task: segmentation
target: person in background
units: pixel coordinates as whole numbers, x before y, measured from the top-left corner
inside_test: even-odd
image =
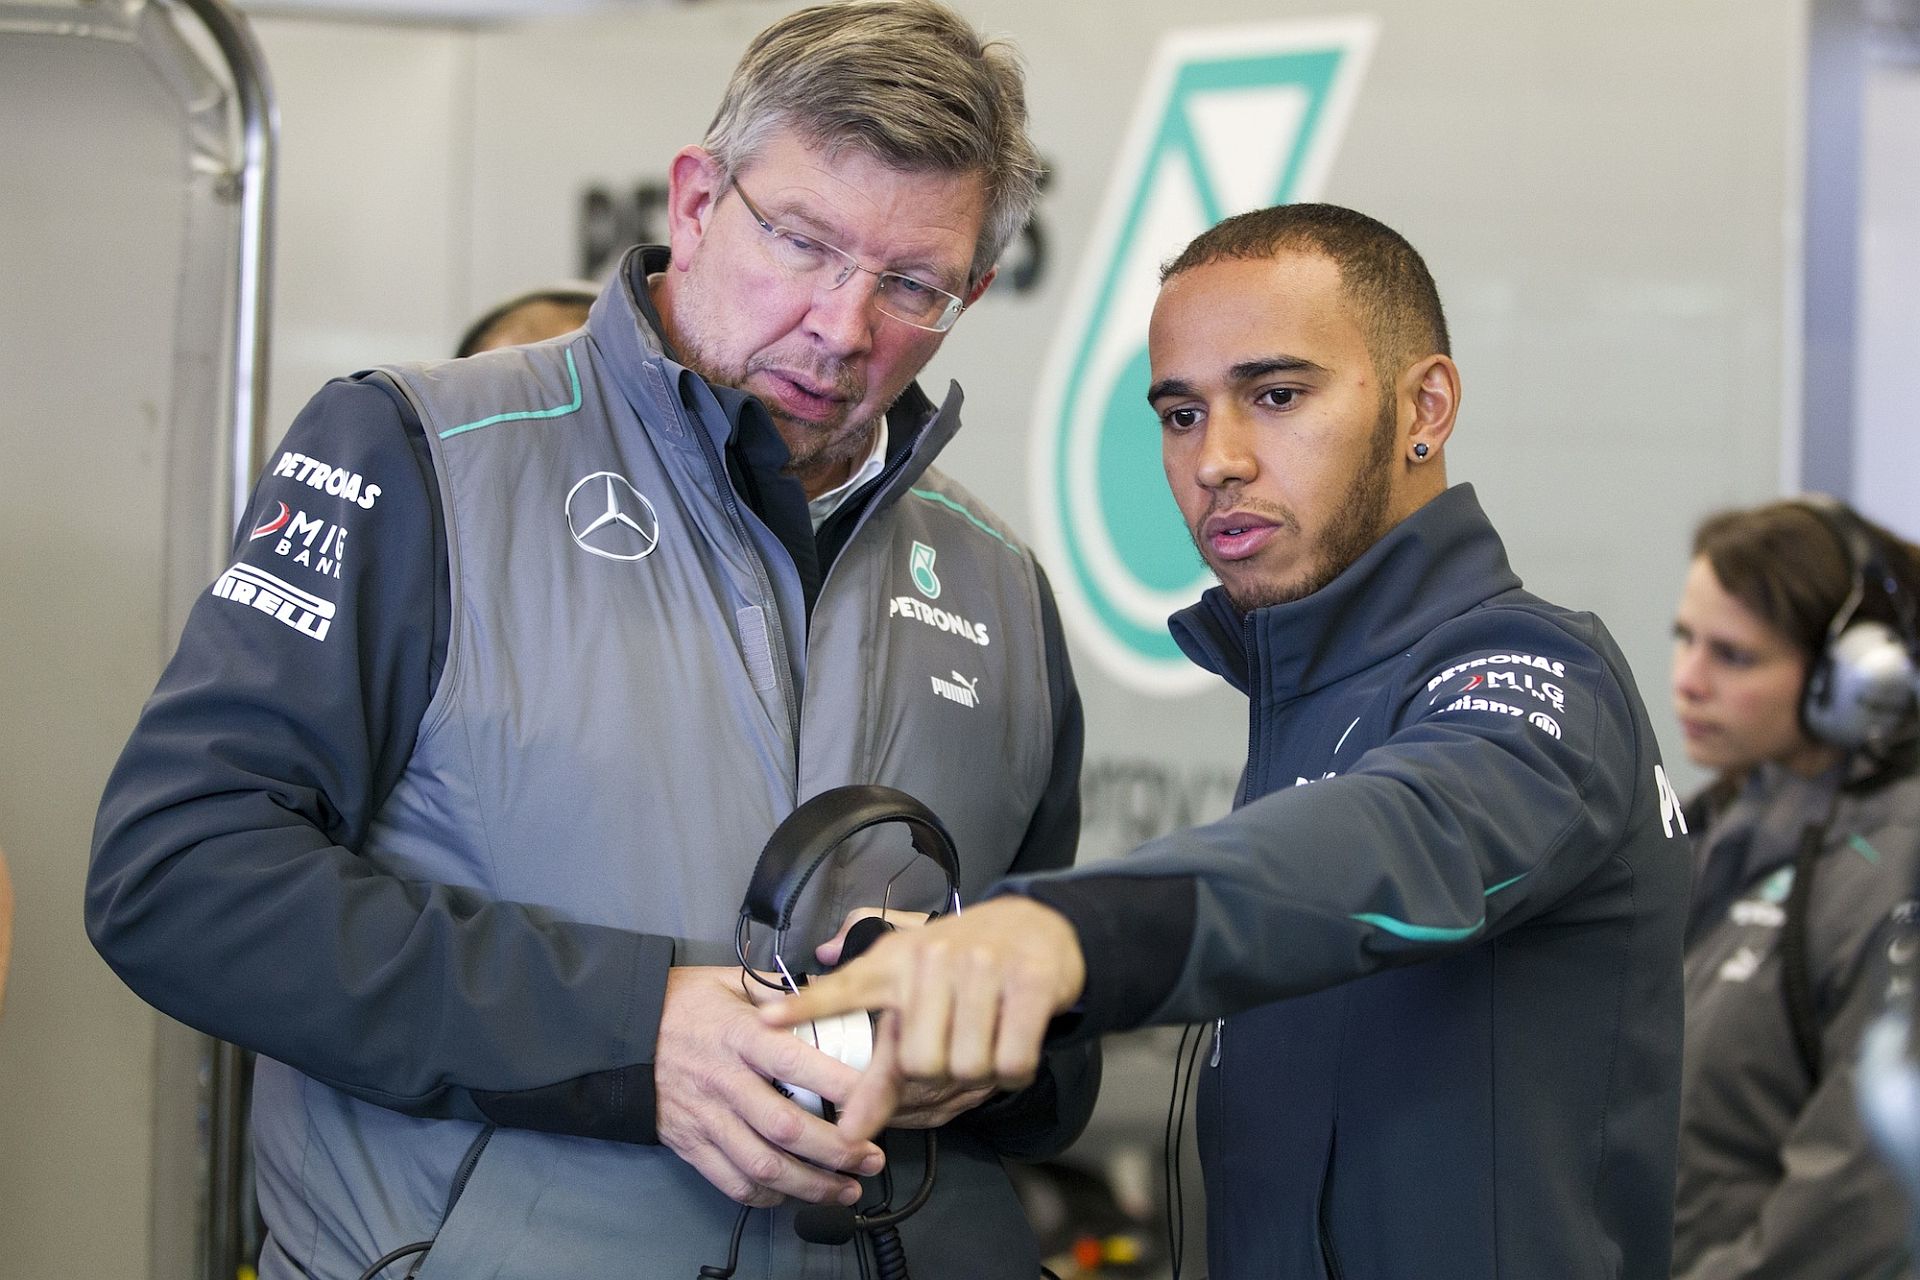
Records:
[[[880,1053],[842,1117],[853,1135],[881,1122],[900,1079],[1017,1082],[1036,1066],[1051,1015],[1061,1038],[1151,1024],[1215,1020],[1195,1106],[1214,1280],[1643,1279],[1665,1275],[1670,1242],[1688,844],[1630,668],[1599,620],[1528,593],[1470,485],[1449,485],[1445,457],[1462,394],[1434,281],[1414,247],[1381,222],[1339,206],[1301,204],[1238,215],[1202,234],[1165,269],[1149,330],[1150,402],[1172,495],[1219,586],[1170,621],[1186,655],[1250,698],[1245,775],[1233,814],[1075,871],[1010,879],[1007,892],[954,919],[896,935],[762,1016],[781,1023],[854,1007],[886,1009]]]
[[[1916,774],[1912,680],[1920,565],[1916,549],[1840,504],[1811,498],[1716,514],[1699,527],[1674,623],[1672,698],[1688,756],[1717,777],[1687,808],[1697,856],[1686,952],[1686,1044],[1673,1274],[1686,1280],[1819,1280],[1908,1276],[1905,1203],[1898,1185],[1869,1146],[1856,1108],[1856,1069],[1863,1033],[1886,1001],[1889,945],[1910,905],[1920,864],[1920,775]]]
[[[856,1248],[801,1239],[798,1203],[876,1204],[890,1175],[901,1205],[920,1181],[920,1133],[854,1140],[775,1086],[780,1081],[838,1101],[857,1083],[854,1068],[758,1020],[734,949],[740,908],[767,838],[802,802],[847,784],[880,784],[917,796],[953,833],[965,901],[1008,873],[1068,865],[1078,844],[1081,711],[1047,579],[1011,528],[932,464],[961,426],[958,388],[936,403],[914,381],[994,277],[998,256],[1027,220],[1039,183],[1017,58],[933,0],[854,0],[787,13],[751,41],[706,136],[669,162],[668,244],[631,250],[569,337],[334,381],[310,401],[265,469],[228,569],[200,601],[105,790],[89,876],[86,923],[96,946],[133,990],[175,1018],[257,1053],[252,1113],[268,1280],[353,1280],[364,1275],[447,1277],[853,1277],[865,1264]],[[939,1131],[932,1197],[899,1228],[917,1280],[1033,1280],[1040,1258],[1002,1160],[1056,1153],[1085,1125],[1099,1076],[1094,1053],[1063,1049],[1027,1089],[930,1088],[904,1101],[890,1128]],[[894,827],[813,878],[796,935],[817,940],[854,909],[910,905],[917,865]],[[771,969],[770,931],[759,930],[746,957]],[[685,88],[664,65],[649,70],[665,93]]]
[[[589,310],[601,290],[590,283],[567,281],[514,295],[500,302],[476,319],[463,334],[455,350],[456,357],[462,358],[501,347],[531,343],[571,332],[587,323]]]

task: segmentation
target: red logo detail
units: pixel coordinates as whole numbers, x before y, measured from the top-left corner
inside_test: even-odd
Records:
[[[280,501],[278,515],[256,528],[249,534],[249,540],[255,540],[274,533],[286,526],[290,518],[290,512],[286,503]]]

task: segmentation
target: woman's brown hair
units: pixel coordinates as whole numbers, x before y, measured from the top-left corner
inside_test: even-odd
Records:
[[[1747,509],[1724,511],[1708,517],[1695,531],[1693,554],[1705,558],[1722,588],[1787,638],[1810,660],[1823,652],[1831,624],[1851,594],[1857,572],[1836,523],[1846,517],[1822,515],[1803,501],[1782,500]],[[1920,596],[1920,550],[1878,525],[1854,514],[1911,609]],[[1903,629],[1885,590],[1870,583],[1854,616]]]

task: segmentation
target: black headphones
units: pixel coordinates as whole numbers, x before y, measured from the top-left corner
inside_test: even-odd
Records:
[[[801,804],[776,827],[763,849],[743,901],[736,930],[736,951],[744,973],[775,989],[796,990],[802,980],[784,958],[785,941],[802,890],[827,857],[856,833],[894,821],[907,827],[914,850],[937,864],[944,877],[946,911],[959,909],[958,856],[950,832],[929,808],[905,792],[875,784],[857,784],[827,790]],[[879,1280],[906,1280],[908,1273],[897,1224],[921,1208],[930,1199],[936,1170],[937,1144],[933,1129],[923,1130],[924,1152],[921,1182],[908,1202],[892,1209],[891,1163],[884,1175],[882,1202],[868,1210],[830,1204],[805,1206],[795,1214],[795,1233],[812,1244],[845,1245],[861,1234],[870,1242]],[[774,929],[773,957],[783,981],[776,984],[757,973],[746,957],[752,922]],[[883,919],[862,919],[847,933],[840,963],[851,960],[891,928]],[[701,1280],[727,1280],[733,1275],[748,1209],[743,1208],[735,1221],[726,1264],[700,1268]]]
[[[1842,749],[1883,750],[1914,730],[1916,699],[1920,697],[1920,626],[1912,593],[1892,569],[1905,553],[1840,501],[1821,495],[1809,495],[1799,501],[1833,534],[1847,560],[1852,580],[1848,595],[1829,623],[1825,643],[1810,667],[1801,709],[1803,723],[1815,738]],[[1870,590],[1882,595],[1897,626],[1857,616]]]

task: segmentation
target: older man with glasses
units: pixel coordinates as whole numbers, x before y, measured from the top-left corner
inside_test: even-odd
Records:
[[[1081,714],[1047,581],[1012,531],[931,463],[960,426],[957,389],[936,406],[913,381],[988,282],[1038,189],[1014,57],[929,0],[865,0],[794,12],[754,39],[704,140],[671,160],[668,246],[633,250],[574,334],[448,363],[393,367],[328,385],[292,426],[239,529],[235,561],[202,600],[106,791],[89,885],[88,924],[103,953],[135,990],[171,1015],[258,1052],[253,1114],[269,1279],[393,1276],[854,1276],[867,1266],[857,1250],[804,1243],[790,1226],[795,1202],[860,1203],[885,1164],[904,1202],[919,1176],[920,1141],[852,1140],[775,1089],[778,1080],[837,1101],[853,1088],[855,1070],[761,1024],[732,955],[736,916],[760,847],[798,802],[845,783],[886,783],[924,800],[955,836],[960,894],[1070,861],[1077,837]],[[893,1125],[941,1131],[933,1197],[899,1228],[920,1279],[1036,1276],[1038,1253],[1000,1162],[1064,1147],[1090,1111],[1098,1058],[1056,1054],[1031,1089],[944,1088],[907,1098]],[[914,898],[913,874],[884,839],[821,872],[802,915],[818,942],[848,913]],[[740,1206],[772,1208],[748,1234]]]

